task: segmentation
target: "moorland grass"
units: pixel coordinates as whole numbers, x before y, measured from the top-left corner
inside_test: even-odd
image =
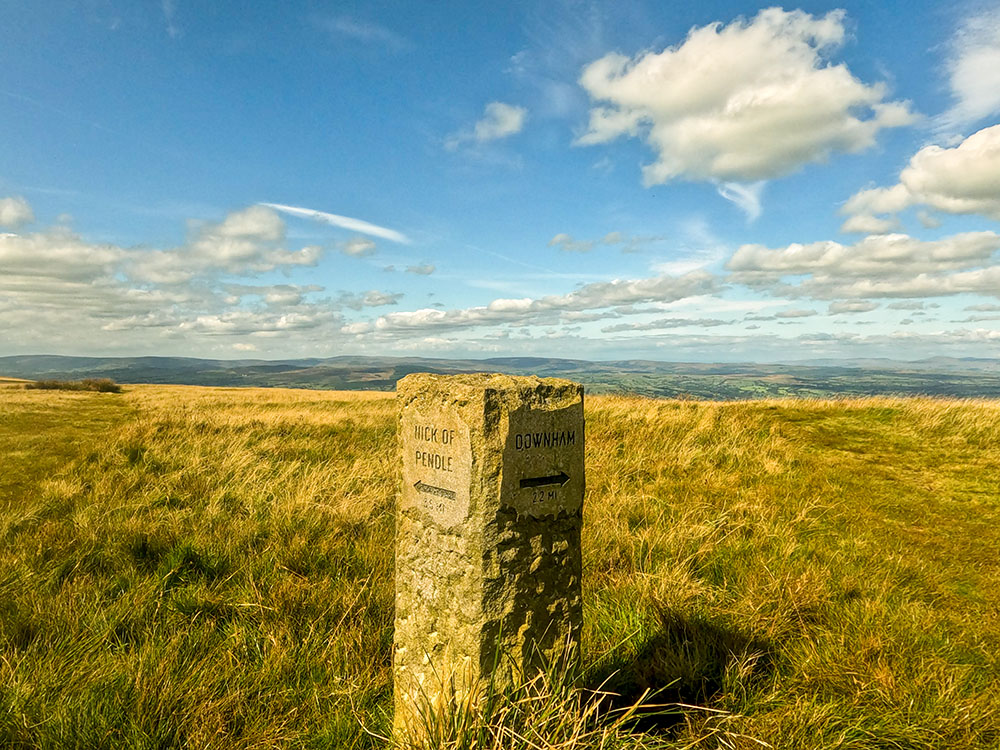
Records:
[[[651,689],[674,710],[627,727],[587,724],[596,709],[556,682],[530,697],[562,729],[576,717],[588,733],[559,735],[559,747],[994,748],[1000,738],[1000,403],[919,399],[791,400],[717,403],[594,396],[587,403],[587,490],[584,533],[585,634],[581,684],[618,692],[620,707]],[[26,390],[13,384],[0,388],[0,744],[14,748],[147,748],[380,747],[390,724],[395,416],[391,394],[134,386],[122,395]],[[525,720],[523,695],[500,703],[488,721]]]

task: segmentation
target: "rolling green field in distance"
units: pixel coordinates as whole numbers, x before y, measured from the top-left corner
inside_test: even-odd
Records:
[[[783,748],[997,748],[1000,734],[1000,402],[889,398],[708,402],[593,395],[587,399],[587,484],[583,541],[585,618],[582,685],[604,684],[630,697],[661,688],[657,701],[674,704],[670,717],[563,747]],[[393,502],[397,478],[395,405],[391,393],[127,385],[123,394],[24,390],[22,382],[0,382],[0,748],[361,748],[385,746],[391,700]]]
[[[40,355],[0,357],[0,372],[27,378],[50,379],[110,378],[120,382],[235,387],[267,387],[342,390],[393,391],[399,379],[415,371],[448,374],[486,372],[566,378],[583,384],[589,393],[637,395],[655,398],[677,398],[721,401],[772,398],[824,398],[886,396],[930,396],[942,398],[1000,398],[1000,360],[939,357],[913,362],[877,359],[829,360],[792,364],[738,363],[693,363],[640,360],[598,362],[560,358],[514,357],[472,360],[413,357],[342,356],[324,359],[276,360],[214,360],[174,357],[93,358]]]

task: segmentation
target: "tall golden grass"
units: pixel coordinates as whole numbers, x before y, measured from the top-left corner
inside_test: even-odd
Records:
[[[557,680],[530,694],[556,727],[577,716],[590,733],[532,737],[536,747],[994,748],[1000,745],[1000,411],[998,402],[917,399],[785,400],[721,403],[590,396],[587,402],[587,488],[584,541],[585,622],[583,671],[570,685],[618,693],[621,698],[590,704]],[[395,406],[391,394],[129,385],[123,395],[30,391],[12,385],[0,393],[0,747],[380,747],[389,727],[393,502],[396,481]],[[585,725],[597,713],[625,706],[648,691],[673,710],[623,725]],[[465,726],[525,718],[523,693],[494,701],[495,711],[461,718]],[[442,734],[437,747],[460,747]]]

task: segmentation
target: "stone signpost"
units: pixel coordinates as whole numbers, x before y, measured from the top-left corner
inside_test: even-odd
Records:
[[[567,646],[577,652],[582,621],[580,536],[584,482],[583,386],[563,380],[497,375],[415,375],[398,381],[402,478],[397,515],[395,640],[393,662],[397,732],[406,732],[419,728],[419,713],[466,695],[477,680],[505,680],[518,671],[530,673],[548,660],[561,659]]]

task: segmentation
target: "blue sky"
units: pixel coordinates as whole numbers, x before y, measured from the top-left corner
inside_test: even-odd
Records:
[[[810,3],[782,8],[730,2],[358,3],[234,3],[8,0],[0,46],[0,319],[0,354],[181,355],[229,358],[384,354],[480,357],[514,355],[702,361],[791,361],[830,357],[1000,356],[1000,5],[985,3]]]

